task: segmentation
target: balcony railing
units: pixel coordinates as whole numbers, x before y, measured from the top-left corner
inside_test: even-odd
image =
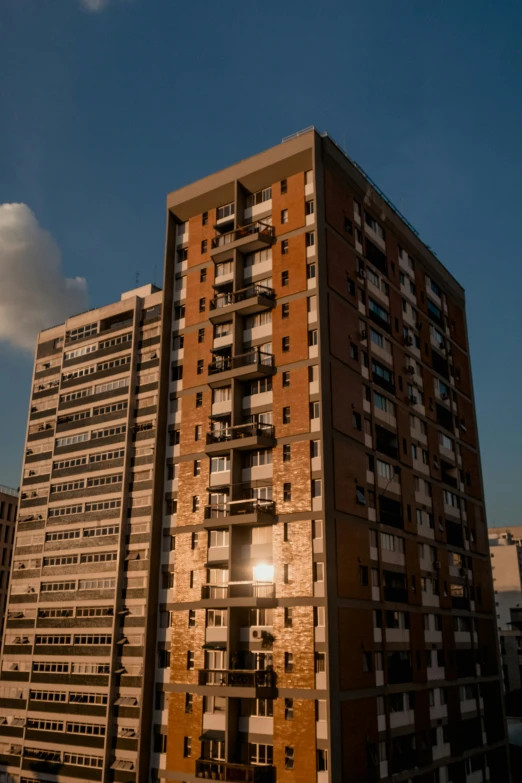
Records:
[[[241,439],[249,438],[257,436],[263,436],[269,438],[274,438],[274,429],[273,425],[261,423],[246,423],[248,424],[238,425],[208,432],[206,440],[207,444],[221,443]]]
[[[206,506],[204,515],[206,519],[215,519],[224,517],[258,513],[274,515],[275,509],[275,505],[273,501],[269,500],[262,500],[255,498],[236,500],[221,504],[214,504]]]
[[[215,356],[212,362],[208,366],[208,371],[210,375],[232,370],[251,365],[262,365],[268,367],[274,367],[274,358],[273,354],[262,351],[258,349],[254,349],[246,353],[233,356]]]
[[[0,485],[0,493],[10,495],[17,497],[19,493],[18,490],[15,489],[4,485]]]
[[[258,687],[273,688],[276,684],[276,673],[272,670],[213,670],[206,669],[199,670],[198,685],[213,685],[235,687]]]
[[[199,759],[196,762],[196,777],[200,778],[223,781],[227,781],[233,783],[273,783],[275,778],[273,766],[265,765],[251,765],[233,764],[219,761]]]
[[[275,598],[275,584],[272,582],[236,582],[224,585],[210,584],[202,585],[201,592],[201,596],[202,600],[211,599],[243,598]]]
[[[262,296],[271,299],[275,299],[275,292],[273,288],[255,283],[245,288],[234,292],[229,292],[217,294],[210,302],[210,309],[213,310],[219,309],[248,300],[254,297]]]
[[[221,247],[231,244],[241,239],[257,234],[263,235],[269,237],[274,237],[274,227],[261,221],[257,221],[246,226],[242,226],[224,234],[212,238],[211,243],[211,249],[215,249]]]

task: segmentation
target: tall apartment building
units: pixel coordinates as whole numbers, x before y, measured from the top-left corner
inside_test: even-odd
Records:
[[[164,324],[171,311],[173,335],[167,463],[166,522],[175,538],[174,570],[165,608],[171,613],[170,677],[163,686],[169,698],[166,767],[157,777],[181,782],[204,778],[237,781],[364,782],[382,780],[452,783],[509,780],[488,543],[466,326],[464,291],[386,198],[328,137],[309,130],[276,147],[172,193],[168,198]]]
[[[14,538],[15,525],[18,503],[18,490],[0,484],[0,645],[5,623],[9,578],[11,563]]]
[[[50,402],[29,439],[24,479],[43,491],[33,508],[22,508],[16,549],[9,610],[25,613],[8,621],[10,638],[3,648],[0,705],[8,714],[0,760],[15,783],[75,779],[191,783],[202,778],[247,783],[365,783],[378,780],[455,783],[509,780],[490,565],[466,329],[464,291],[369,179],[326,135],[309,130],[276,147],[179,190],[168,196],[164,292],[129,298],[111,310],[85,314],[40,337],[34,402]],[[128,389],[111,391],[126,407],[126,431],[99,437],[116,438],[122,464],[87,469],[68,463],[84,454],[87,467],[116,446],[92,442],[99,427],[81,415],[97,416],[96,382],[106,365],[95,354],[112,348],[129,362],[123,370],[107,366],[110,382],[128,376]],[[72,406],[83,441],[62,443],[63,407]],[[161,329],[149,338],[142,313],[162,301]],[[159,379],[140,378],[157,359],[138,356],[139,342],[159,352]],[[108,336],[132,333],[132,349],[103,346]],[[120,469],[114,494],[88,483],[95,475],[105,482]],[[117,554],[115,563],[84,561],[93,552]],[[115,526],[110,539],[88,531]],[[77,380],[63,364],[77,361]],[[73,401],[67,386],[87,396]],[[89,352],[66,359],[76,346]],[[139,422],[153,427],[133,435]],[[119,331],[118,317],[130,325]]]
[[[514,527],[489,528],[489,540],[497,622],[499,631],[511,629],[511,615],[510,610],[522,607],[522,526],[512,526]]]
[[[154,460],[165,457],[156,453],[161,335],[162,292],[149,285],[124,295],[119,303],[86,312],[38,335],[10,590],[0,672],[0,780],[15,783],[56,780],[135,781],[140,762],[148,769],[150,712],[156,665],[156,648],[158,550],[152,544]]]

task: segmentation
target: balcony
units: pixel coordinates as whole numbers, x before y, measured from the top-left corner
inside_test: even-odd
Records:
[[[196,777],[200,778],[224,781],[229,781],[235,783],[274,783],[275,777],[275,767],[267,765],[261,765],[257,766],[227,763],[221,761],[198,759],[196,762]]]
[[[257,221],[246,226],[239,227],[231,231],[214,237],[211,241],[210,255],[216,261],[221,261],[231,257],[233,250],[237,249],[244,253],[251,253],[264,248],[274,243],[275,239],[273,226],[267,224],[261,221]]]
[[[273,288],[255,283],[247,287],[237,291],[221,293],[217,294],[210,302],[210,310],[209,319],[213,324],[228,320],[233,312],[240,311],[242,315],[251,315],[274,307],[275,303],[275,293]]]
[[[394,586],[384,586],[384,601],[406,603],[408,602],[408,589],[404,587]]]
[[[234,356],[220,356],[216,355],[208,366],[208,372],[209,376],[216,376],[216,378],[209,377],[209,384],[211,387],[221,385],[225,381],[235,377],[241,380],[253,380],[268,375],[272,375],[275,371],[273,354],[267,353],[256,348],[246,353]]]
[[[237,523],[248,524],[256,524],[264,522],[271,522],[275,512],[275,503],[270,500],[262,500],[255,498],[248,498],[219,504],[207,505],[204,512],[205,526],[213,528]]]
[[[249,599],[253,598],[270,599],[275,599],[275,584],[272,582],[235,582],[227,584],[212,584],[202,585],[201,590],[201,600],[207,600],[211,599],[222,600],[232,598]]]
[[[273,689],[276,685],[276,673],[272,670],[214,670],[204,669],[198,671],[198,685],[209,685],[250,688],[268,688]]]
[[[272,425],[260,423],[248,423],[224,428],[219,430],[210,431],[207,435],[206,442],[206,453],[214,455],[226,453],[232,448],[244,449],[261,448],[268,448],[274,446],[274,428]]]

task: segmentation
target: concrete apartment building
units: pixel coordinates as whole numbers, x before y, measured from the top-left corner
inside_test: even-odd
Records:
[[[18,491],[12,488],[0,484],[0,644],[4,629],[7,601],[10,570],[14,538],[15,526],[18,503]]]
[[[152,703],[148,695],[154,690],[159,552],[152,544],[153,479],[156,454],[161,336],[162,291],[146,286],[123,296],[121,302],[84,313],[38,335],[9,599],[0,673],[0,780],[18,783],[55,780],[136,780],[139,758],[148,770]]]
[[[522,607],[522,526],[512,526],[514,527],[489,528],[489,541],[495,599],[497,623],[499,631],[511,628],[511,608],[517,608]]]
[[[329,137],[310,129],[273,148],[172,193],[168,198],[164,292],[134,293],[117,305],[82,315],[40,336],[23,486],[13,574],[1,668],[1,764],[10,783],[87,780],[191,783],[202,778],[247,783],[362,783],[379,780],[456,783],[509,780],[492,583],[462,289],[378,189]],[[101,466],[96,453],[113,455]],[[108,387],[126,377],[129,385]]]

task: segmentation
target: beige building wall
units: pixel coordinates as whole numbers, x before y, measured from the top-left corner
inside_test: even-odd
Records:
[[[18,504],[18,491],[12,488],[6,486],[0,485],[0,644],[2,638],[5,625],[9,579],[14,539],[15,527]]]
[[[509,630],[511,626],[511,617],[510,612],[511,608],[522,607],[522,527],[514,527],[512,528],[497,528],[489,530],[489,538],[497,620],[499,630]]]

